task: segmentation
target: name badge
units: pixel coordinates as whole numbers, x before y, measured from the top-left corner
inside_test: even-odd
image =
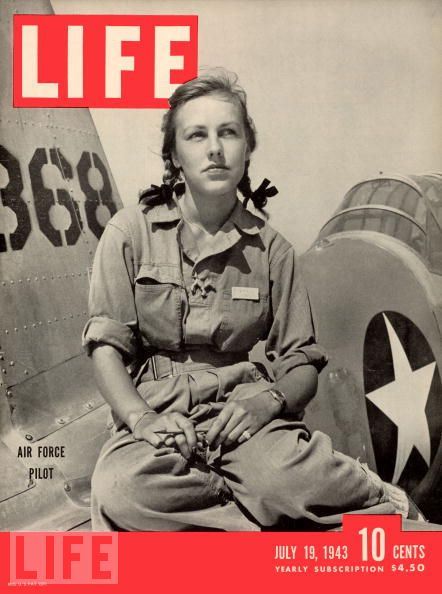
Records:
[[[233,300],[237,299],[259,301],[259,288],[249,287],[232,287],[232,298]]]

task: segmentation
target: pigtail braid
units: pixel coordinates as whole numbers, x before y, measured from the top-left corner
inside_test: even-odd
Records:
[[[172,187],[173,187],[178,180],[180,176],[180,170],[174,166],[171,158],[167,156],[163,157],[164,165],[163,183]]]
[[[243,205],[246,207],[248,202],[252,197],[251,181],[248,173],[249,165],[250,161],[247,161],[245,167],[244,173],[238,185],[238,189],[244,197]]]
[[[246,207],[249,200],[251,200],[255,208],[262,212],[267,218],[268,216],[264,209],[267,204],[269,198],[277,194],[278,190],[274,186],[270,186],[271,182],[266,178],[255,191],[252,191],[250,178],[248,172],[250,162],[247,161],[243,176],[238,185],[238,188],[244,197],[243,205]]]
[[[160,186],[152,185],[141,193],[139,197],[139,202],[148,206],[153,206],[166,203],[172,199],[174,190],[178,196],[184,193],[184,185],[181,181],[180,169],[176,168],[170,158],[163,158],[165,170],[163,176],[163,184]]]

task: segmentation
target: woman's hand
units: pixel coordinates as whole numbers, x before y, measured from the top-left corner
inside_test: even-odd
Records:
[[[188,459],[192,454],[192,450],[197,446],[197,439],[194,426],[190,420],[180,413],[176,412],[158,414],[153,412],[142,416],[135,426],[133,433],[135,438],[139,440],[144,440],[157,448],[165,446],[177,447],[183,456]]]
[[[266,390],[252,397],[234,401],[229,401],[218,416],[213,422],[207,434],[207,441],[209,446],[213,449],[217,447],[221,444],[229,445],[246,441],[264,426],[277,416],[281,408],[279,404]]]

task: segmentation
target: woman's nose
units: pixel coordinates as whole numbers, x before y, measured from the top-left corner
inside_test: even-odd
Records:
[[[222,156],[222,149],[220,148],[210,148],[208,153],[210,158],[218,157],[218,158]]]
[[[223,153],[223,149],[218,137],[215,137],[210,139],[210,143],[208,149],[208,157],[212,159],[214,158],[218,158],[222,157]]]

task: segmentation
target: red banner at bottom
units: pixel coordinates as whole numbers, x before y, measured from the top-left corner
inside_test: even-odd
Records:
[[[196,533],[148,533],[30,532],[0,533],[0,592],[6,592],[17,586],[33,589],[48,585],[51,592],[65,591],[74,584],[82,584],[82,592],[145,592],[204,592],[213,593],[265,591],[268,587],[279,593],[296,591],[299,587],[309,587],[309,592],[337,587],[343,592],[385,591],[386,587],[414,589],[439,586],[442,575],[442,533],[425,524],[411,523],[403,531],[400,516],[344,516],[343,530],[334,532]]]

